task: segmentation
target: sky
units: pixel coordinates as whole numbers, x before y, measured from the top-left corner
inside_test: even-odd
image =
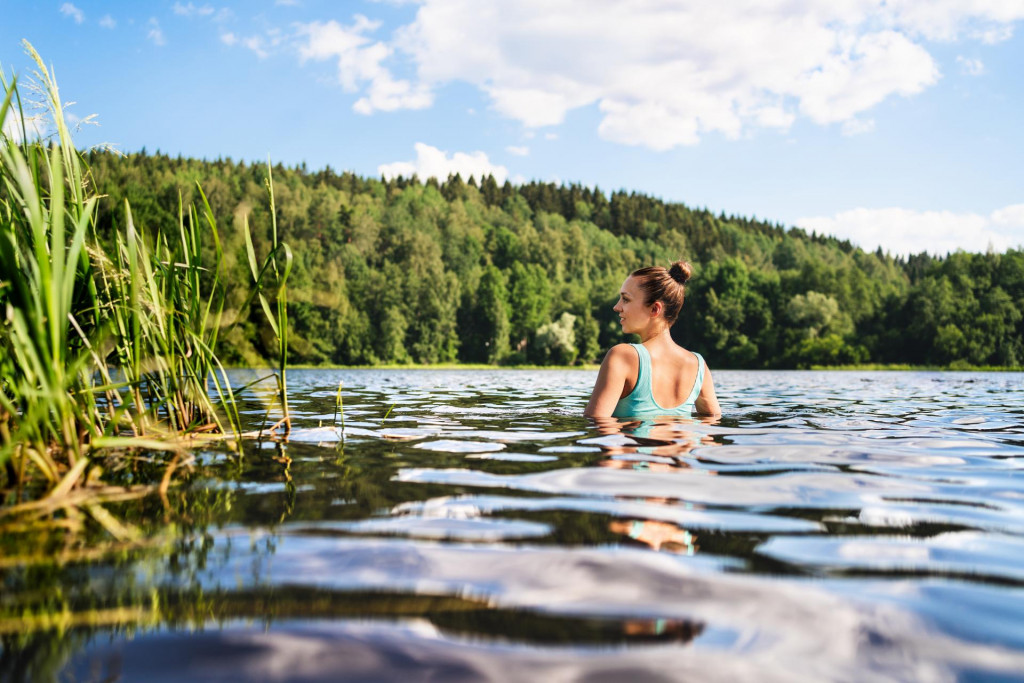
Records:
[[[81,148],[107,143],[126,153],[142,150],[207,159],[227,158],[353,171],[363,176],[493,176],[516,183],[538,180],[644,193],[668,201],[836,235],[867,249],[898,254],[1024,248],[1024,0],[424,0],[183,2],[0,0],[0,67],[24,80],[34,69],[21,43],[28,39],[55,72]]]

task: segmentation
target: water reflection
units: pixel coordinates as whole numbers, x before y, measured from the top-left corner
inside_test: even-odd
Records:
[[[688,425],[699,424],[694,419],[662,417],[648,420],[625,420],[614,418],[594,418],[595,430],[603,436],[583,440],[579,443],[597,444],[607,456],[596,464],[601,467],[616,469],[663,473],[682,472],[692,467],[686,458],[694,448],[704,445],[716,445],[712,437],[687,430]],[[691,556],[699,549],[695,534],[672,522],[653,519],[633,519],[626,521],[611,521],[608,527],[611,532],[624,536],[653,550],[680,553]],[[648,505],[673,505],[675,501],[661,497],[646,497],[641,500]],[[718,420],[705,420],[704,424],[714,425]],[[707,474],[715,474],[714,470],[703,470]]]
[[[696,537],[686,530],[672,523],[649,520],[633,520],[628,522],[611,522],[608,527],[613,533],[622,534],[655,550],[662,550],[681,553],[692,556],[699,547],[696,543]]]
[[[727,415],[721,420],[588,421],[579,415],[593,382],[591,372],[296,371],[289,376],[296,410],[290,439],[247,440],[241,456],[212,446],[180,466],[181,481],[165,494],[106,504],[110,516],[139,531],[136,540],[117,540],[88,517],[67,520],[66,530],[4,529],[0,543],[0,679],[67,678],[330,678],[459,677],[539,680],[553,676],[761,678],[766,670],[787,679],[1008,677],[1024,669],[1020,557],[1024,554],[1024,416],[1021,375],[960,376],[929,373],[715,373]],[[243,408],[253,430],[277,420],[264,395],[252,394]],[[344,421],[334,411],[338,381],[344,382]],[[162,474],[168,463],[154,455],[151,471]],[[141,473],[119,472],[127,486]]]

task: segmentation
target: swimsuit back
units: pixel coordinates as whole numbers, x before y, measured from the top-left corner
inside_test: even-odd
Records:
[[[664,408],[655,401],[652,390],[651,358],[647,349],[641,344],[631,344],[639,356],[639,366],[636,384],[630,394],[618,400],[612,415],[616,417],[637,417],[667,415],[672,416],[690,416],[703,383],[706,365],[700,354],[694,354],[698,360],[698,372],[692,389],[688,398],[681,404],[672,408]]]

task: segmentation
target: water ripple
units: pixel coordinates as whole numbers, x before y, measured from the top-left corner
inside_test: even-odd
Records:
[[[589,420],[581,416],[595,372],[401,369],[289,371],[294,430],[244,441],[241,455],[211,448],[197,453],[188,477],[162,501],[135,502],[139,528],[177,531],[172,543],[137,561],[131,553],[74,568],[48,595],[66,595],[71,603],[121,609],[120,588],[166,610],[196,594],[201,620],[169,617],[153,633],[103,629],[69,671],[93,678],[95,656],[124,667],[125,678],[180,678],[187,661],[191,680],[240,677],[401,679],[610,680],[904,680],[1015,679],[1024,669],[1024,373],[715,371],[723,419]],[[34,614],[41,573],[5,574],[3,602],[19,613]],[[245,428],[256,432],[276,420],[272,381],[242,395]],[[167,523],[176,501],[183,512]],[[343,410],[334,405],[341,385]]]

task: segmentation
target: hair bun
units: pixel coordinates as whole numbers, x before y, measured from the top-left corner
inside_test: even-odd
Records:
[[[684,285],[690,280],[692,273],[692,265],[685,261],[677,261],[672,264],[668,271],[669,276],[673,278],[679,284]]]

